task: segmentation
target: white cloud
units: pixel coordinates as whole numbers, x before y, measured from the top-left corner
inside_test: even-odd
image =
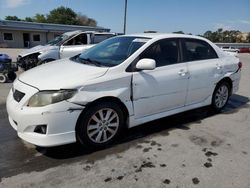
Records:
[[[216,23],[214,26],[214,30],[216,30],[220,28],[222,28],[224,30],[231,30],[234,28],[232,26],[227,24],[221,23]]]
[[[245,24],[250,24],[250,20],[239,20],[240,23]]]
[[[216,30],[220,28],[222,28],[224,30],[239,30],[243,29],[244,30],[248,30],[249,32],[250,28],[250,20],[229,20],[222,22],[218,23],[214,23],[213,29]]]
[[[28,0],[6,0],[5,3],[6,3],[6,7],[9,8],[16,8],[23,5],[28,3],[30,1]]]

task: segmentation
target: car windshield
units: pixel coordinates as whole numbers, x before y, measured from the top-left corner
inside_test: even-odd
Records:
[[[104,41],[89,49],[85,51],[77,58],[79,62],[89,64],[93,64],[101,66],[106,66],[110,67],[115,66],[120,64],[124,61],[136,51],[149,40],[149,38],[145,38],[128,36],[125,37],[123,36],[119,37],[115,37]]]
[[[47,43],[47,44],[52,45],[60,45],[61,44],[66,40],[72,36],[72,35],[63,34],[59,36],[58,36],[52,40]]]

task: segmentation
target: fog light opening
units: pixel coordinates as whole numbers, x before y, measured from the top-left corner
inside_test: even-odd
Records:
[[[37,125],[34,130],[34,132],[41,134],[46,134],[47,130],[47,125]]]

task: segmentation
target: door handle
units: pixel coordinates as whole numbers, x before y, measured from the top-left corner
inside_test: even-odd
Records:
[[[182,69],[177,73],[181,76],[184,76],[188,74],[188,72],[183,69]]]

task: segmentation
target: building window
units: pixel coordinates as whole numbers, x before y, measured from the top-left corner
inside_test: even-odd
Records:
[[[35,41],[39,42],[40,40],[40,35],[39,34],[35,34],[34,36],[33,34],[33,41]]]
[[[4,40],[7,41],[13,41],[13,37],[12,33],[3,33],[4,37]]]

